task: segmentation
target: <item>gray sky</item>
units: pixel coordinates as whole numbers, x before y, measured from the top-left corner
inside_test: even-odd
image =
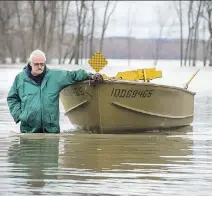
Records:
[[[141,38],[159,37],[160,24],[164,25],[163,32],[163,37],[172,38],[179,38],[179,25],[177,16],[172,1],[119,1],[113,14],[110,19],[110,22],[106,32],[106,36],[128,36],[128,8],[130,13],[129,15],[131,27],[131,32],[130,36],[134,37]],[[188,32],[187,23],[187,17],[184,21],[185,25],[184,32],[184,37],[187,37]],[[100,17],[100,19],[103,18],[104,8],[98,8],[98,14]],[[96,29],[96,35],[99,36],[101,29]],[[158,9],[160,13],[157,15]],[[102,3],[106,4],[105,2]]]

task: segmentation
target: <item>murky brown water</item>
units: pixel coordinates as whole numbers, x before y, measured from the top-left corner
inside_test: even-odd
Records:
[[[61,106],[61,127],[63,131],[61,134],[19,134],[19,125],[15,125],[9,113],[6,101],[6,97],[9,89],[15,76],[22,68],[16,66],[12,68],[0,68],[0,167],[0,195],[196,195],[212,195],[212,104],[211,69],[208,68],[201,70],[189,89],[196,92],[195,101],[195,115],[193,125],[173,131],[156,132],[152,132],[140,134],[111,135],[93,134],[85,134],[74,131],[74,128],[63,114],[63,109]],[[162,83],[176,85],[184,84],[196,69],[192,68],[181,69],[175,66],[165,67]],[[119,71],[120,66],[113,70],[112,67],[105,71],[110,73]]]

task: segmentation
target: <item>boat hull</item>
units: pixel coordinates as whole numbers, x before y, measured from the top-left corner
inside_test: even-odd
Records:
[[[65,113],[68,117],[71,123],[86,131],[92,131],[98,133],[117,133],[138,131],[157,130],[169,128],[172,128],[189,125],[193,122],[194,108],[194,97],[195,93],[189,91],[181,88],[170,86],[148,83],[118,80],[116,81],[105,80],[104,83],[100,84],[95,87],[89,86],[87,81],[80,82],[67,87],[61,91],[60,98],[65,109]]]

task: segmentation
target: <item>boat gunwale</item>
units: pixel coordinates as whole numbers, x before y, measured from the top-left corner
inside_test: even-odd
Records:
[[[141,81],[143,82],[139,81],[135,81],[123,80],[112,80],[104,79],[104,83],[109,83],[124,84],[138,85],[153,86],[159,87],[170,88],[180,90],[188,93],[194,95],[196,95],[196,93],[180,87],[167,85],[161,84],[152,83],[148,83]],[[88,83],[88,80],[84,81],[78,82],[76,83]]]

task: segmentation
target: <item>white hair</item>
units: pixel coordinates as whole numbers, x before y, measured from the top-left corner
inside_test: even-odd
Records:
[[[31,63],[33,58],[34,57],[43,56],[45,61],[46,61],[46,57],[44,52],[38,49],[35,50],[31,53],[28,61],[30,62],[28,63]]]

